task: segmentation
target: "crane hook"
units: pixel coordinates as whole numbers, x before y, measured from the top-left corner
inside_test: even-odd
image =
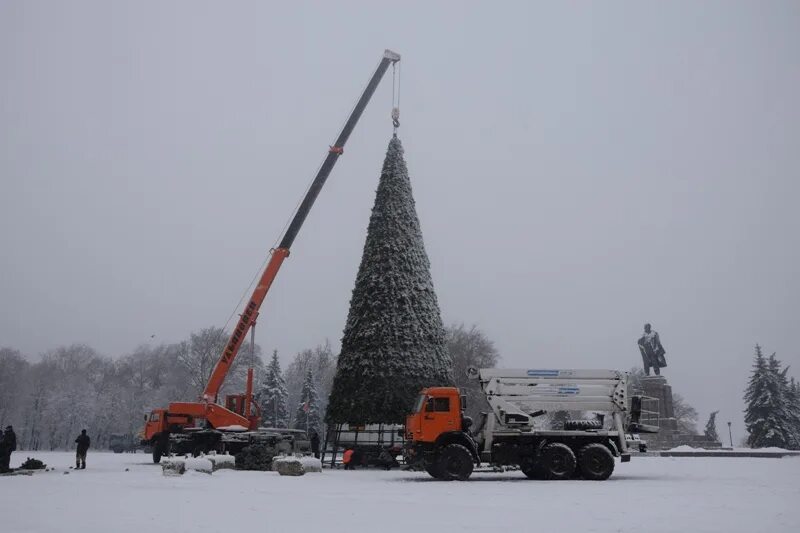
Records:
[[[399,118],[399,108],[395,106],[392,110],[391,115],[392,120],[394,129],[396,130],[400,125]]]

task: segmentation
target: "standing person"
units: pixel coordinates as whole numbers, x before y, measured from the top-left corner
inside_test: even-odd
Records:
[[[6,458],[7,449],[4,436],[4,431],[0,429],[0,474],[7,472],[5,468],[6,461],[5,456]]]
[[[344,465],[345,470],[351,470],[355,468],[352,464],[354,451],[352,448],[347,448],[343,455],[342,461]]]
[[[320,459],[320,439],[319,435],[316,430],[312,429],[310,438],[310,442],[311,450],[315,458]]]
[[[86,469],[86,457],[90,444],[90,439],[87,433],[86,429],[83,429],[80,435],[76,438],[75,443],[77,443],[76,462],[76,469]]]
[[[11,425],[7,426],[0,442],[0,472],[8,472],[10,469],[10,461],[11,453],[16,450],[17,443],[15,434]]]

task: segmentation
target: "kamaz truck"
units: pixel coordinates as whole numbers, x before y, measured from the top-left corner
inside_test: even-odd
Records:
[[[529,479],[556,480],[578,478],[603,481],[612,475],[617,457],[624,463],[631,459],[628,442],[641,442],[628,433],[653,432],[658,429],[638,423],[642,404],[638,397],[629,398],[626,372],[610,370],[513,369],[470,369],[470,377],[477,380],[492,412],[482,413],[477,425],[464,414],[465,399],[455,387],[433,387],[422,390],[412,414],[407,417],[405,427],[406,461],[425,469],[434,478],[445,480],[467,480],[476,466],[485,463],[495,467],[517,466]],[[553,414],[582,413],[582,418],[562,421],[559,428],[552,427]]]

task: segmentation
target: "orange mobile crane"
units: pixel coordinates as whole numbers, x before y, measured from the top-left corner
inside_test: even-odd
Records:
[[[387,49],[335,142],[329,149],[326,157],[277,248],[271,250],[271,256],[242,314],[210,377],[199,402],[171,402],[167,409],[155,409],[145,416],[145,426],[141,435],[141,444],[152,448],[154,462],[158,463],[163,455],[171,451],[196,454],[212,450],[236,452],[254,442],[267,442],[279,447],[283,441],[292,441],[291,432],[275,431],[260,431],[260,408],[253,399],[253,368],[248,369],[245,394],[226,395],[224,407],[218,403],[218,393],[248,332],[254,326],[262,304],[283,262],[289,255],[291,246],[324,184],[339,157],[349,137],[389,66],[398,62],[401,56]],[[397,127],[397,108],[391,113]]]

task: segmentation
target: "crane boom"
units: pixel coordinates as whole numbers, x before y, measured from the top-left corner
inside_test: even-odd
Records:
[[[219,390],[249,330],[255,322],[261,306],[283,262],[289,255],[289,250],[336,162],[343,152],[343,148],[389,66],[400,60],[400,55],[386,49],[384,55],[336,140],[334,145],[330,147],[325,159],[286,231],[277,249],[272,250],[270,259],[255,288],[213,371],[203,394],[203,399],[208,402],[216,402]]]

